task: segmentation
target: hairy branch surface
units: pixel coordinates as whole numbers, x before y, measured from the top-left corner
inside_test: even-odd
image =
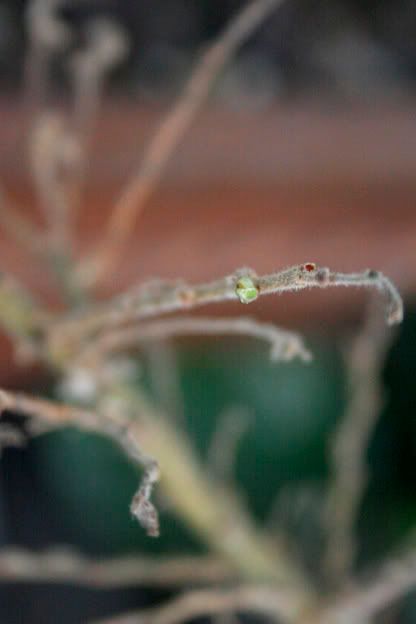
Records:
[[[258,277],[252,269],[240,269],[233,274],[209,283],[193,285],[182,282],[154,282],[146,284],[94,309],[62,319],[52,326],[50,332],[51,348],[59,358],[59,352],[62,348],[64,353],[69,349],[79,348],[79,344],[95,337],[98,332],[128,323],[177,311],[181,311],[221,301],[236,300],[246,304],[256,300],[258,296],[297,291],[313,287],[325,288],[339,286],[352,286],[378,289],[386,301],[386,320],[389,325],[402,321],[403,311],[402,300],[396,288],[388,278],[378,271],[368,270],[357,273],[343,273],[320,267],[309,262],[270,274]]]

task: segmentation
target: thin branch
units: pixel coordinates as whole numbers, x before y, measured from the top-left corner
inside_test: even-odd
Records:
[[[64,51],[72,41],[72,32],[70,27],[60,15],[59,10],[64,3],[63,0],[34,0],[28,4],[26,15],[26,29],[28,34],[29,46],[25,71],[26,101],[30,108],[31,114],[36,113],[36,119],[29,136],[29,152],[32,171],[39,202],[47,224],[47,235],[43,237],[42,258],[57,276],[59,284],[67,298],[79,303],[82,296],[81,290],[72,274],[72,237],[73,209],[78,200],[79,181],[83,164],[83,152],[81,142],[70,128],[63,115],[49,109],[47,103],[52,58]]]
[[[108,18],[102,17],[97,17],[86,23],[86,45],[82,50],[78,50],[72,55],[69,65],[72,77],[74,96],[74,106],[73,123],[76,134],[84,144],[88,141],[91,131],[91,124],[97,113],[106,76],[116,66],[121,63],[127,54],[129,48],[126,34],[120,24]]]
[[[116,441],[130,457],[144,469],[144,476],[133,505],[132,511],[151,537],[158,534],[158,520],[156,511],[150,501],[154,480],[159,475],[156,461],[142,452],[141,445],[145,444],[147,452],[161,459],[162,474],[161,485],[177,511],[205,542],[240,574],[250,579],[284,582],[296,595],[301,605],[310,600],[311,589],[296,561],[292,561],[284,547],[275,540],[271,543],[264,534],[258,532],[245,511],[234,498],[230,499],[221,484],[215,484],[205,474],[188,442],[174,426],[147,402],[137,388],[121,385],[102,391],[101,403],[97,412],[64,405],[42,399],[32,398],[22,394],[0,391],[0,412],[8,409],[36,418],[48,428],[72,426],[103,433]]]
[[[233,488],[237,487],[234,471],[238,447],[252,420],[251,415],[248,410],[243,407],[236,406],[228,409],[218,417],[218,422],[210,441],[207,456],[207,465],[218,480]]]
[[[48,88],[50,65],[53,55],[63,51],[70,44],[72,36],[71,30],[59,16],[58,9],[63,4],[63,0],[33,0],[28,4],[25,16],[25,21],[29,42],[29,49],[26,56],[25,77],[25,98],[30,107],[43,105]]]
[[[236,588],[226,589],[197,590],[188,592],[173,599],[161,607],[144,610],[120,616],[115,616],[99,621],[94,624],[183,624],[198,617],[216,615],[227,612],[242,612],[263,615],[273,622],[281,622],[292,621],[297,610],[296,600],[284,588],[270,587],[241,586]]]
[[[72,206],[75,193],[74,191],[82,162],[82,150],[77,138],[70,130],[66,120],[60,113],[49,111],[39,116],[32,131],[30,149],[32,171],[41,206],[46,218],[48,229],[48,237],[47,242],[50,247],[50,251],[56,255],[70,255],[71,235]]]
[[[42,210],[45,216],[49,229],[46,247],[50,247],[55,254],[69,253],[70,236],[69,238],[70,200],[68,173],[79,159],[79,150],[74,139],[66,128],[62,116],[50,111],[38,115],[30,135],[29,152],[33,175]],[[29,43],[25,72],[26,100],[34,109],[44,108],[49,85],[49,77],[53,57],[64,50],[70,43],[72,36],[71,30],[60,17],[58,10],[63,3],[62,0],[34,0],[28,4],[26,12],[26,27]]]
[[[323,624],[332,624],[339,621],[358,622],[364,619],[370,619],[395,602],[399,600],[416,588],[416,554],[413,550],[383,564],[381,568],[369,579],[362,579],[360,583],[356,582],[345,591],[334,598],[333,603],[322,615],[322,619],[318,620]],[[342,621],[340,616],[345,617]]]
[[[114,208],[104,235],[94,254],[80,266],[79,277],[90,284],[100,280],[114,269],[124,245],[130,234],[139,215],[155,189],[169,160],[206,99],[218,74],[243,43],[262,22],[281,4],[283,0],[252,0],[231,21],[217,39],[201,57],[183,91],[173,108],[168,113],[148,146],[143,159],[137,171],[122,192]]]
[[[104,329],[143,319],[162,315],[179,310],[186,310],[216,302],[236,300],[246,304],[256,300],[258,296],[301,290],[313,287],[355,286],[378,289],[386,300],[386,320],[389,325],[402,321],[403,307],[401,298],[397,290],[390,280],[380,272],[372,270],[346,274],[319,267],[309,262],[268,275],[258,276],[250,269],[241,269],[233,274],[212,282],[196,285],[191,285],[184,282],[161,282],[142,286],[100,307],[62,319],[50,328],[50,348],[55,357],[61,357],[60,351],[67,353],[80,349],[80,345]]]
[[[73,139],[77,144],[79,152],[77,167],[72,169],[71,190],[71,222],[80,208],[81,196],[87,174],[88,156],[93,128],[93,123],[96,117],[102,95],[105,79],[111,70],[123,60],[128,50],[127,36],[121,26],[109,18],[103,17],[96,17],[86,22],[85,29],[86,44],[80,49],[76,49],[70,57],[68,65],[72,81],[73,99],[72,109],[68,116],[68,120]],[[82,285],[78,283],[75,275],[73,281],[77,283],[78,289],[82,291]]]
[[[140,414],[140,421],[132,422],[130,429],[132,439],[136,437],[151,455],[159,459],[161,473],[160,488],[178,515],[212,551],[223,557],[245,577],[258,582],[266,580],[284,582],[298,590],[300,601],[309,599],[310,587],[297,563],[290,558],[283,543],[271,542],[265,534],[257,529],[248,513],[235,497],[231,497],[221,482],[214,481],[204,468],[186,436],[168,417],[150,403],[136,386],[113,386],[106,391],[102,389],[102,400],[109,404],[114,400],[123,403],[122,412]]]
[[[189,317],[182,317],[178,318],[171,318],[131,327],[105,332],[82,352],[78,360],[88,362],[100,361],[111,353],[133,348],[147,341],[161,340],[179,335],[219,335],[223,334],[248,336],[268,342],[270,346],[270,358],[273,362],[293,360],[296,356],[308,363],[313,357],[303,343],[301,337],[296,333],[281,329],[269,323],[263,323],[247,317],[229,318]]]
[[[121,446],[131,460],[140,466],[143,470],[142,482],[132,500],[131,511],[146,531],[149,536],[156,537],[159,533],[159,524],[157,511],[150,499],[152,494],[153,487],[159,476],[158,463],[152,458],[143,452],[139,445],[137,431],[132,432],[133,423],[127,416],[118,412],[112,418],[111,409],[106,411],[105,417],[99,413],[17,393],[0,390],[0,414],[5,410],[12,410],[40,420],[42,426],[46,426],[46,430],[50,428],[73,426],[88,430],[93,430],[108,436]]]
[[[144,354],[148,371],[151,391],[156,401],[169,415],[180,427],[185,427],[185,404],[181,386],[180,371],[179,354],[172,341],[167,339],[162,340],[148,344],[146,346]],[[113,357],[103,365],[108,366],[111,362],[116,363]],[[134,362],[137,367],[138,362],[137,358],[134,358]]]
[[[55,548],[40,552],[32,552],[25,549],[8,547],[0,551],[0,582],[24,582],[58,584],[63,583],[72,585],[105,588],[137,585],[161,587],[178,587],[182,585],[191,586],[225,582],[235,579],[236,573],[221,560],[210,557],[193,557],[189,556],[165,558],[154,558],[137,556],[121,557],[106,559],[89,559],[67,548]]]
[[[329,577],[340,582],[350,572],[356,553],[356,541],[354,535],[356,518],[368,480],[366,454],[370,438],[376,425],[381,408],[383,392],[380,378],[386,354],[394,337],[394,332],[386,332],[380,315],[372,303],[365,325],[353,344],[347,357],[347,375],[350,395],[345,412],[332,439],[331,452],[331,477],[325,511],[328,533],[328,538],[324,563]]]

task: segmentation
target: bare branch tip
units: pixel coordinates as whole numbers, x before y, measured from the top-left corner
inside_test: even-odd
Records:
[[[146,532],[149,537],[159,537],[160,533],[160,529],[158,511],[150,499],[153,489],[154,484],[159,480],[159,467],[156,461],[152,460],[147,466],[141,483],[138,490],[132,500],[130,508],[131,513],[135,517]]]
[[[158,513],[153,503],[144,496],[140,489],[133,498],[130,508],[131,513],[138,521],[141,526],[145,529],[148,536],[151,537],[159,537],[160,531]]]
[[[403,301],[397,289],[391,280],[382,273],[372,269],[367,270],[367,277],[371,280],[373,280],[378,289],[385,294],[387,300],[386,321],[389,326],[401,323],[403,320],[404,312],[403,305]]]

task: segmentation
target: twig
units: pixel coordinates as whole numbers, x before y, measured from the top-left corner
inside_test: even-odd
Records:
[[[50,346],[55,358],[61,357],[62,353],[72,352],[82,343],[104,329],[147,318],[161,315],[180,310],[186,310],[211,303],[230,300],[238,300],[243,303],[251,303],[259,296],[301,290],[313,287],[353,286],[378,289],[386,300],[386,320],[389,325],[402,321],[403,311],[402,300],[397,290],[390,280],[380,272],[372,270],[348,274],[332,271],[327,268],[317,267],[314,263],[308,262],[269,275],[257,276],[252,269],[242,269],[217,281],[196,285],[192,285],[182,282],[145,285],[97,308],[62,319],[50,328]]]
[[[59,18],[58,11],[59,6],[63,4],[63,0],[32,0],[28,5],[25,18],[29,41],[29,49],[25,69],[26,100],[30,106],[43,104],[43,99],[47,92],[50,63],[52,55],[62,51],[68,46],[71,40],[71,31],[63,21]]]
[[[70,129],[63,116],[47,108],[46,101],[48,92],[50,67],[53,56],[62,53],[72,40],[72,31],[59,14],[59,8],[64,4],[63,0],[34,0],[29,3],[26,13],[26,28],[28,33],[29,47],[25,71],[26,97],[27,104],[31,106],[30,113],[37,112],[36,122],[30,134],[29,154],[36,189],[48,228],[42,249],[43,258],[56,275],[63,292],[68,298],[78,303],[81,299],[81,291],[72,274],[72,233],[73,207],[76,202],[83,156],[81,142]]]
[[[184,397],[182,392],[180,374],[180,366],[178,352],[170,339],[163,339],[146,345],[145,353],[146,365],[148,372],[151,391],[157,402],[181,428],[185,426],[185,410]],[[106,362],[105,366],[114,361],[113,357],[112,360]],[[134,358],[133,362],[137,363],[137,358]]]
[[[105,418],[99,413],[17,393],[0,390],[0,414],[5,410],[12,410],[39,419],[42,425],[53,428],[57,427],[74,426],[89,430],[93,430],[108,436],[121,446],[128,456],[144,470],[142,481],[137,492],[133,498],[131,506],[132,513],[150,536],[155,537],[159,532],[158,514],[150,499],[154,485],[158,478],[159,474],[157,462],[142,451],[139,442],[137,428],[132,432],[133,424],[127,415],[119,412],[112,414],[112,409],[106,411]]]
[[[323,613],[319,622],[323,624],[331,624],[339,622],[359,622],[363,620],[369,620],[391,604],[399,600],[416,587],[416,555],[413,549],[412,551],[385,563],[380,568],[372,577],[366,580],[362,578],[360,583],[356,582],[334,598],[331,605]]]
[[[64,127],[63,119],[54,112],[40,114],[30,135],[29,154],[40,203],[50,229],[48,242],[56,253],[59,250],[69,252],[69,207],[70,199],[66,182],[68,165],[78,157],[78,151],[73,138]],[[51,60],[55,54],[61,52],[69,45],[72,35],[70,29],[59,16],[58,11],[64,0],[31,0],[26,11],[26,27],[29,43],[25,73],[26,99],[28,104],[35,108],[44,107],[47,93]]]
[[[32,132],[30,150],[33,175],[42,208],[47,222],[49,251],[57,258],[69,257],[71,253],[71,231],[72,209],[82,158],[81,146],[62,115],[56,112],[50,111],[39,116]]]
[[[161,460],[162,474],[161,485],[174,505],[176,510],[210,547],[234,567],[238,573],[252,579],[284,582],[295,591],[302,602],[309,600],[310,588],[297,565],[275,541],[271,544],[264,535],[258,534],[244,510],[238,505],[235,499],[230,500],[219,484],[215,485],[204,474],[191,448],[180,432],[156,411],[135,388],[121,385],[102,393],[100,410],[95,412],[15,393],[0,391],[0,411],[11,410],[39,419],[47,428],[74,426],[103,433],[116,441],[135,462],[145,469],[142,483],[134,500],[132,511],[151,537],[158,534],[158,520],[156,511],[150,501],[153,485],[158,473],[157,462],[141,451],[142,443],[148,452]],[[140,415],[140,420],[135,419],[131,415]]]
[[[230,581],[236,577],[236,573],[222,560],[211,557],[182,556],[167,558],[155,558],[134,556],[105,559],[89,559],[67,548],[55,548],[40,552],[32,552],[25,549],[7,547],[0,551],[0,582],[62,583],[80,586],[99,587],[119,587],[133,585],[176,587],[183,585],[193,586]]]
[[[218,423],[210,441],[207,456],[207,464],[212,472],[218,480],[230,486],[236,487],[235,479],[233,473],[235,466],[237,451],[240,441],[250,425],[251,419],[247,409],[237,406],[227,410],[218,417]]]
[[[168,113],[148,146],[143,159],[137,171],[122,192],[114,208],[101,243],[90,258],[80,266],[79,277],[91,285],[100,280],[114,269],[121,252],[138,216],[143,209],[146,201],[150,198],[160,178],[167,163],[210,92],[213,82],[223,67],[242,44],[261,23],[281,4],[283,0],[252,0],[230,23],[203,55],[194,69],[189,80],[175,105]]]
[[[70,69],[72,76],[74,95],[74,105],[73,124],[77,135],[84,145],[88,141],[91,130],[91,122],[95,118],[100,101],[104,81],[107,74],[117,65],[122,62],[128,51],[128,44],[126,34],[119,24],[107,18],[102,17],[94,19],[87,23],[86,28],[87,43],[85,49],[76,51],[70,60]]]
[[[330,461],[331,465],[331,475],[325,513],[327,522],[328,538],[324,563],[329,578],[342,582],[343,577],[350,572],[356,553],[356,546],[354,532],[356,517],[367,483],[367,463],[366,456],[369,440],[374,430],[382,404],[382,389],[380,377],[386,354],[393,340],[394,332],[386,332],[379,313],[372,304],[363,328],[353,344],[347,358],[347,373],[350,396],[346,409],[332,440]]]
[[[296,333],[281,329],[269,323],[263,323],[250,318],[242,317],[235,318],[182,317],[162,320],[140,325],[106,332],[101,335],[78,356],[80,361],[90,362],[99,361],[114,352],[130,349],[147,341],[159,340],[173,337],[177,335],[191,335],[195,334],[208,335],[234,334],[256,338],[270,343],[270,359],[274,362],[291,360],[296,357],[306,362],[312,359],[311,354],[304,345],[300,336]]]
[[[283,588],[273,587],[240,586],[236,588],[226,589],[196,590],[179,596],[171,600],[164,606],[140,611],[122,616],[115,616],[99,621],[94,624],[183,624],[197,617],[215,615],[226,612],[240,612],[264,615],[271,621],[280,623],[293,620],[294,613],[298,610],[296,598]]]
[[[284,582],[299,589],[305,599],[309,591],[309,586],[296,562],[289,558],[283,544],[272,543],[265,534],[257,530],[247,512],[234,497],[230,497],[222,483],[215,482],[205,471],[189,442],[181,430],[162,413],[154,407],[136,387],[121,387],[108,388],[107,394],[102,390],[102,400],[109,404],[114,399],[123,403],[122,413],[140,413],[140,421],[133,421],[129,430],[133,439],[137,436],[141,444],[151,455],[159,459],[161,475],[160,487],[171,503],[177,514],[184,519],[190,529],[194,531],[213,551],[223,557],[245,577],[258,582],[266,580]]]

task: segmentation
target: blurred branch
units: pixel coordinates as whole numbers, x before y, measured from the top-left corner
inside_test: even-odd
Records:
[[[114,440],[124,449],[128,456],[145,470],[138,492],[133,499],[131,510],[150,536],[158,535],[158,520],[157,513],[150,500],[153,485],[159,474],[158,464],[141,450],[143,444],[147,452],[161,459],[161,486],[174,505],[176,510],[207,544],[241,575],[258,580],[273,580],[282,582],[296,592],[300,605],[309,598],[309,585],[296,563],[290,559],[282,546],[268,541],[267,537],[257,532],[247,514],[234,497],[230,499],[220,484],[213,483],[203,471],[188,442],[174,426],[151,406],[134,387],[122,386],[103,389],[97,412],[86,410],[20,394],[0,390],[0,411],[11,410],[39,420],[46,429],[67,426],[73,426],[102,433]]]
[[[139,414],[141,418],[132,422],[129,430],[133,441],[137,437],[145,450],[160,461],[160,487],[179,516],[183,518],[190,529],[216,553],[223,557],[244,577],[259,581],[272,580],[286,583],[299,591],[299,600],[305,599],[309,592],[309,586],[296,562],[289,557],[283,545],[270,541],[266,535],[256,529],[249,515],[236,498],[228,496],[228,491],[222,483],[215,481],[208,475],[184,433],[162,413],[152,405],[136,387],[119,385],[102,391],[102,400],[109,405],[114,401],[118,402],[123,412]]]
[[[79,151],[75,141],[65,126],[63,118],[55,112],[45,112],[41,111],[30,134],[29,154],[35,183],[41,206],[49,228],[48,237],[43,251],[46,256],[49,250],[55,257],[52,268],[58,267],[61,277],[65,277],[67,266],[61,268],[60,264],[67,264],[67,257],[70,253],[70,241],[69,230],[71,194],[69,181],[70,173],[79,157]],[[70,43],[72,36],[71,31],[59,14],[59,8],[64,4],[64,0],[32,0],[28,5],[26,12],[26,27],[29,43],[25,73],[26,92],[25,97],[28,105],[37,107],[46,105],[51,61],[54,55],[62,52]]]
[[[149,536],[157,536],[159,532],[158,514],[150,499],[154,484],[158,480],[159,472],[157,462],[142,451],[139,440],[139,432],[135,428],[133,436],[132,429],[133,425],[128,414],[123,414],[117,410],[107,410],[105,416],[95,412],[66,405],[43,399],[31,397],[23,394],[0,390],[0,414],[7,409],[38,419],[44,432],[51,428],[73,426],[88,430],[96,431],[109,437],[122,447],[128,457],[144,470],[142,480],[131,504],[131,511],[146,531]]]
[[[95,19],[88,25],[87,32],[88,45],[85,50],[75,52],[72,57],[72,68],[75,96],[75,110],[71,128],[63,117],[52,111],[40,114],[32,131],[30,146],[32,169],[39,198],[48,226],[48,235],[43,253],[57,277],[64,293],[70,299],[77,303],[83,300],[84,293],[73,273],[72,242],[71,233],[75,209],[79,202],[80,187],[82,182],[85,156],[84,152],[91,120],[96,111],[104,76],[124,55],[127,47],[122,30],[107,19]],[[71,29],[59,13],[59,9],[66,4],[65,0],[32,0],[27,9],[26,22],[29,41],[26,69],[26,100],[32,105],[45,105],[52,59],[67,48],[72,38]]]
[[[191,335],[195,334],[208,335],[234,334],[256,338],[270,343],[270,357],[272,361],[287,361],[297,357],[304,361],[310,361],[312,356],[304,345],[300,336],[296,333],[281,329],[269,323],[263,323],[254,319],[241,317],[235,318],[180,317],[161,320],[133,327],[122,328],[117,330],[110,330],[98,336],[96,340],[80,354],[79,360],[83,362],[95,362],[103,359],[113,352],[134,348],[138,344],[148,341],[161,340],[179,335]]]
[[[364,327],[353,343],[347,356],[347,376],[350,395],[345,412],[332,439],[331,452],[331,477],[326,505],[326,514],[328,537],[324,564],[329,578],[339,583],[350,572],[356,553],[356,546],[354,534],[357,515],[368,480],[366,455],[370,438],[374,430],[381,409],[383,392],[380,378],[386,355],[394,337],[394,332],[386,332],[379,312],[372,301]]]
[[[252,269],[241,269],[233,274],[212,282],[196,285],[191,285],[184,282],[169,283],[165,282],[142,286],[98,307],[62,319],[50,328],[50,341],[51,349],[58,358],[76,349],[89,338],[93,338],[99,331],[123,324],[180,310],[186,310],[211,303],[229,300],[237,300],[246,304],[256,300],[258,296],[301,290],[313,287],[353,286],[378,289],[386,300],[386,318],[388,325],[402,321],[403,307],[401,298],[395,287],[389,279],[381,273],[373,270],[346,274],[319,267],[312,263],[304,263],[269,275],[257,276]]]
[[[105,559],[90,559],[66,548],[55,548],[41,552],[32,552],[24,549],[8,547],[0,550],[0,582],[61,583],[93,587],[119,587],[133,585],[176,587],[183,585],[191,586],[231,581],[237,574],[222,560],[211,557],[192,557],[188,556],[165,558],[155,558],[134,556]]]
[[[79,278],[89,285],[93,284],[109,274],[114,269],[123,248],[145,203],[153,193],[170,158],[207,97],[218,74],[236,51],[251,34],[283,0],[251,0],[231,22],[203,55],[192,72],[191,76],[178,100],[163,120],[147,149],[138,170],[123,190],[112,212],[109,222],[102,240],[90,258],[79,267]]]
[[[152,394],[155,398],[156,402],[169,414],[169,417],[175,421],[179,427],[185,427],[185,404],[181,384],[180,366],[178,353],[172,341],[168,339],[162,339],[161,341],[155,342],[146,345],[145,354],[149,377],[149,381]],[[114,363],[114,357],[109,361]],[[137,363],[137,358],[133,360]]]
[[[322,618],[318,621],[323,624],[331,624],[339,622],[357,622],[370,620],[385,608],[402,598],[416,587],[416,553],[412,550],[381,565],[380,569],[368,578],[349,586],[332,600],[332,605],[322,611]]]
[[[216,478],[229,486],[236,487],[233,471],[235,467],[237,452],[239,444],[243,436],[246,432],[252,420],[251,415],[246,408],[237,406],[227,409],[224,413],[219,415],[216,427],[210,441],[207,456],[207,463]]]
[[[80,157],[80,150],[75,139],[70,132],[63,116],[56,112],[50,111],[42,114],[36,121],[31,140],[31,161],[34,178],[49,228],[50,243],[55,250],[61,246],[68,250],[69,242],[68,236],[71,198],[69,179],[79,163]]]
[[[53,55],[63,51],[71,41],[71,30],[60,17],[58,9],[64,4],[64,0],[33,0],[27,4],[26,17],[26,29],[29,41],[29,49],[26,56],[25,79],[26,92],[25,96],[27,102],[30,106],[44,104],[43,100],[48,90],[48,80],[51,59]]]
[[[273,587],[242,586],[237,588],[223,589],[197,590],[188,592],[169,601],[163,606],[135,612],[123,616],[115,616],[99,621],[94,624],[182,624],[199,617],[216,615],[226,612],[244,612],[266,616],[270,621],[279,622],[293,621],[293,616],[296,611],[296,602],[288,591],[283,588]]]
[[[68,297],[77,300],[79,294],[72,273],[72,231],[73,211],[76,200],[78,181],[81,171],[83,157],[81,145],[63,116],[57,112],[49,111],[39,116],[32,131],[30,150],[32,169],[34,180],[47,225],[46,243],[43,250],[44,257],[59,279],[59,283]]]
[[[87,42],[85,48],[74,53],[70,60],[70,64],[74,93],[74,125],[76,134],[84,145],[88,140],[91,130],[91,122],[96,116],[102,93],[104,81],[109,72],[124,59],[128,51],[127,35],[119,24],[111,19],[103,17],[97,17],[86,23],[86,36]]]
[[[75,302],[81,300],[81,292],[72,275],[72,233],[73,209],[76,202],[83,159],[81,141],[70,128],[63,115],[49,109],[47,102],[51,64],[54,57],[64,52],[71,42],[72,36],[71,28],[66,24],[59,11],[65,4],[65,0],[31,0],[26,11],[26,29],[28,34],[29,46],[25,71],[26,93],[26,101],[31,111],[35,110],[38,114],[30,134],[29,151],[31,165],[36,189],[47,224],[47,236],[43,239],[42,255],[58,278],[58,284],[66,296]]]

